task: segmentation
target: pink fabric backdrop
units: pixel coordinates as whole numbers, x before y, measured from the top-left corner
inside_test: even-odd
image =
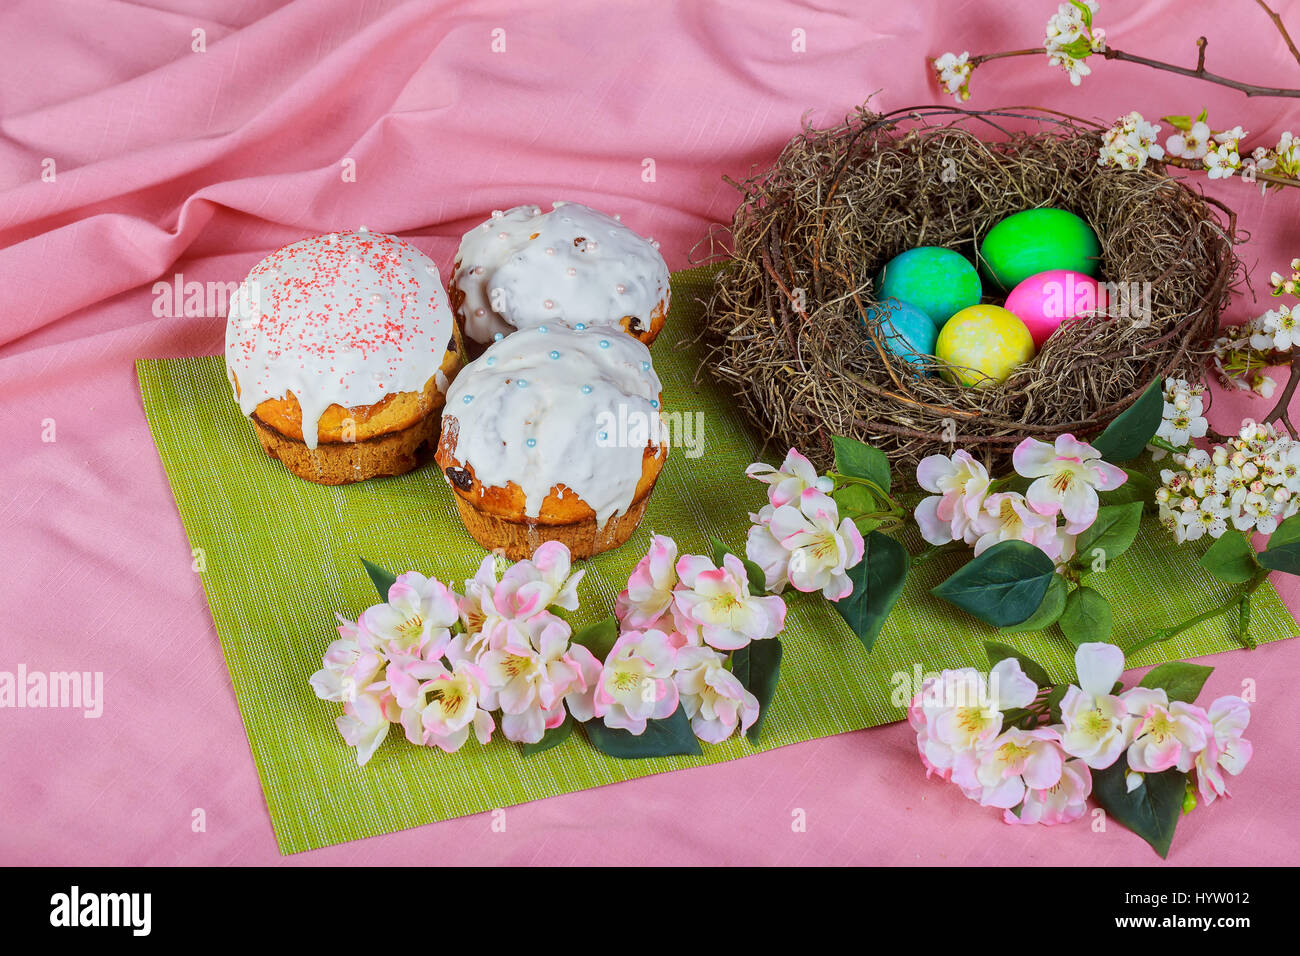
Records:
[[[1053,2],[629,2],[515,3],[157,0],[150,6],[70,0],[12,0],[0,6],[0,394],[7,445],[0,459],[0,542],[9,567],[0,577],[0,669],[104,671],[106,707],[99,721],[61,710],[0,710],[0,862],[13,863],[494,863],[1155,863],[1154,854],[1118,827],[1012,828],[923,775],[904,724],[839,736],[711,768],[669,774],[511,808],[502,834],[485,814],[286,858],[279,857],[226,670],[175,508],[140,407],[132,359],[220,352],[223,316],[155,317],[152,283],[182,272],[187,280],[235,281],[268,250],[305,235],[358,226],[410,235],[445,268],[461,232],[493,208],[560,197],[593,203],[658,239],[675,269],[712,221],[729,219],[736,196],[720,179],[771,159],[809,107],[815,120],[832,120],[876,90],[881,109],[937,101],[924,56],[1037,45]],[[1258,682],[1253,761],[1230,800],[1184,820],[1172,863],[1296,863],[1300,641],[1214,657],[1210,694],[1238,692],[1246,678]],[[1125,64],[1101,63],[1080,89],[1038,59],[993,63],[976,75],[974,106],[1039,104],[1106,119],[1135,107],[1150,117],[1210,107],[1213,124],[1276,134],[1300,127],[1295,101],[1259,100]],[[1140,5],[1105,2],[1098,17],[1116,46],[1191,64],[1197,33],[1208,34],[1210,67],[1252,81],[1300,85],[1300,70],[1256,5],[1162,0]],[[1235,181],[1212,190],[1235,207],[1253,238],[1242,254],[1264,276],[1293,258],[1298,191],[1268,195]],[[1224,425],[1260,405],[1219,402],[1213,420]],[[1300,35],[1300,2],[1276,5]],[[1230,309],[1232,319],[1258,312],[1248,293]],[[191,832],[193,809],[206,811],[207,832]],[[1300,588],[1281,582],[1290,607],[1300,609]],[[641,180],[644,158],[656,160],[656,181]],[[793,30],[806,31],[806,53],[792,51]],[[344,159],[355,160],[356,182],[343,181]],[[206,52],[194,52],[194,29],[205,30]],[[495,29],[504,30],[505,52],[492,52]],[[797,810],[806,813],[806,833],[791,828]],[[57,440],[41,441],[49,419]]]

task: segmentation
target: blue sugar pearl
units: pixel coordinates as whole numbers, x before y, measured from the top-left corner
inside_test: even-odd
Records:
[[[558,350],[553,350],[549,353],[549,357],[553,360],[559,359],[560,355]]]
[[[495,333],[493,337],[494,341],[501,341],[504,337],[503,333]]]
[[[474,395],[465,395],[463,399],[463,403],[467,405],[471,403],[473,399]]]
[[[649,371],[651,367],[651,363],[647,361],[643,361],[640,363],[642,371]]]
[[[486,364],[489,366],[495,365],[497,361],[497,356],[488,356],[486,359]]]
[[[585,394],[589,394],[593,391],[593,387],[590,385],[583,385],[580,390]]]
[[[526,443],[527,447],[531,448],[536,446],[537,442],[536,438],[527,438]]]
[[[579,322],[574,325],[575,330],[580,331],[586,331],[586,323]]]
[[[520,388],[525,388],[528,384],[527,380],[523,379],[519,379],[517,382],[517,386]]]
[[[608,433],[603,431],[599,433],[598,438],[602,441],[606,441],[608,438]]]
[[[539,333],[546,333],[549,331],[547,325],[542,325],[538,327]]]
[[[652,408],[657,409],[659,408],[659,404],[658,400],[650,400],[650,404]]]
[[[605,339],[601,339],[599,343],[601,348],[609,348],[610,344],[609,340]]]

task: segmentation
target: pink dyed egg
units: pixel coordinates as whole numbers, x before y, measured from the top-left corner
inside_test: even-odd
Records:
[[[1050,270],[1029,276],[1014,287],[1006,299],[1004,307],[1021,319],[1030,331],[1036,348],[1041,346],[1064,321],[1103,312],[1107,309],[1106,290],[1093,278],[1082,273],[1068,270]]]

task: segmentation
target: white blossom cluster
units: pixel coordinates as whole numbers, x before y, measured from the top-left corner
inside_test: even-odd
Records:
[[[1208,430],[1208,422],[1204,415],[1203,397],[1205,389],[1203,385],[1194,385],[1184,379],[1165,379],[1163,415],[1155,436],[1179,447],[1188,446],[1193,439],[1204,437]],[[1153,458],[1162,458],[1165,454],[1164,449],[1156,449]]]
[[[1164,159],[1165,151],[1156,141],[1156,137],[1162,127],[1147,122],[1140,113],[1133,111],[1117,120],[1103,135],[1103,140],[1097,163],[1102,166],[1114,164],[1126,169],[1143,169],[1149,160]]]
[[[1083,77],[1090,74],[1091,70],[1085,61],[1090,54],[1102,52],[1106,49],[1106,36],[1104,30],[1092,27],[1092,18],[1098,7],[1096,0],[1076,0],[1060,4],[1057,12],[1046,23],[1044,43],[1049,63],[1066,71],[1073,85],[1079,86]]]
[[[1237,436],[1208,452],[1199,448],[1172,457],[1179,468],[1161,470],[1162,484],[1156,494],[1161,523],[1182,543],[1208,535],[1217,539],[1231,526],[1239,531],[1271,534],[1283,520],[1300,509],[1300,445],[1271,423],[1261,424],[1246,420]]]

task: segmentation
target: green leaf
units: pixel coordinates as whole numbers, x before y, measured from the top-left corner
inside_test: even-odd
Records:
[[[1062,632],[1076,646],[1090,642],[1104,642],[1109,639],[1113,625],[1113,612],[1107,599],[1097,591],[1087,586],[1080,586],[1070,593],[1066,601],[1065,609],[1058,622]]]
[[[524,757],[528,757],[552,748],[564,742],[572,733],[574,722],[571,716],[567,712],[563,723],[553,728],[546,730],[540,741],[532,744],[521,744],[521,752]]]
[[[766,581],[764,573],[758,565],[742,555],[738,555],[729,549],[718,538],[712,538],[713,549],[712,558],[715,566],[722,568],[724,555],[731,554],[741,561],[745,569],[751,594],[756,595],[762,595],[766,593]]]
[[[838,473],[849,476],[869,479],[886,492],[890,491],[891,477],[889,463],[884,453],[875,447],[853,439],[841,436],[832,436],[835,462],[835,469]]]
[[[363,558],[360,558],[367,573],[378,592],[382,601],[388,601],[388,590],[396,580],[395,575]]]
[[[1070,2],[1079,12],[1086,29],[1091,30],[1092,22],[1092,10],[1088,5],[1080,0],[1070,0]]]
[[[1139,501],[1147,508],[1154,508],[1154,500],[1156,485],[1152,478],[1142,472],[1123,467],[1127,477],[1126,482],[1117,488],[1107,491],[1099,492],[1099,499],[1103,505],[1116,505]]]
[[[1175,770],[1145,775],[1141,785],[1129,793],[1126,783],[1127,759],[1122,755],[1115,763],[1103,770],[1094,770],[1092,795],[1108,814],[1150,844],[1162,858],[1167,857],[1173,836],[1182,809],[1188,774]]]
[[[1264,551],[1257,556],[1258,563],[1266,569],[1293,574],[1300,574],[1300,513],[1285,519],[1270,536]]]
[[[1020,624],[1030,618],[1041,604],[1055,574],[1054,562],[1039,548],[1016,539],[997,543],[969,562],[930,592],[949,601],[987,623],[1000,627]]]
[[[882,532],[872,531],[864,537],[864,554],[862,560],[847,573],[854,586],[850,595],[832,604],[869,651],[901,593],[910,565],[908,553],[900,543]]]
[[[601,752],[618,759],[635,759],[679,755],[700,755],[702,752],[683,707],[679,707],[670,717],[647,721],[646,730],[640,735],[634,735],[625,730],[608,728],[598,717],[583,724],[590,742]]]
[[[1219,537],[1202,556],[1199,562],[1202,567],[1220,579],[1230,583],[1242,583],[1253,577],[1259,568],[1254,549],[1243,534],[1230,530]]]
[[[1097,557],[1096,552],[1100,550],[1104,559],[1108,563],[1122,554],[1131,546],[1139,529],[1143,507],[1139,501],[1126,504],[1108,505],[1099,508],[1094,523],[1079,535],[1076,546],[1079,559],[1087,565]]]
[[[759,715],[745,734],[751,743],[757,743],[769,706],[778,684],[783,649],[779,639],[771,638],[752,642],[748,645],[733,652],[731,660],[732,672],[746,689],[757,698],[760,708]]]
[[[1106,429],[1091,443],[1108,462],[1123,463],[1138,457],[1159,428],[1163,414],[1164,399],[1162,382],[1156,379],[1130,407],[1114,419]]]
[[[985,642],[984,646],[990,665],[994,666],[1006,658],[1013,658],[1018,662],[1022,671],[1040,688],[1051,686],[1053,683],[1044,668],[1038,663],[1014,648],[1007,645],[995,642]]]
[[[1059,619],[1065,608],[1068,590],[1064,577],[1055,573],[1038,608],[1029,618],[1022,623],[1001,628],[1003,633],[1018,633],[1045,630]]]
[[[864,485],[850,483],[833,491],[831,496],[838,506],[841,515],[869,514],[881,511],[880,505],[872,491]]]
[[[1157,665],[1146,674],[1140,682],[1139,686],[1150,688],[1164,688],[1171,702],[1175,700],[1190,703],[1195,701],[1214,667],[1178,661]]]
[[[1194,124],[1192,118],[1188,115],[1170,115],[1161,118],[1162,123],[1166,123],[1175,128],[1184,131],[1190,131]]]
[[[603,662],[618,639],[619,633],[618,621],[613,615],[598,622],[588,625],[577,632],[571,639],[572,643],[580,644],[588,649],[598,661]]]

